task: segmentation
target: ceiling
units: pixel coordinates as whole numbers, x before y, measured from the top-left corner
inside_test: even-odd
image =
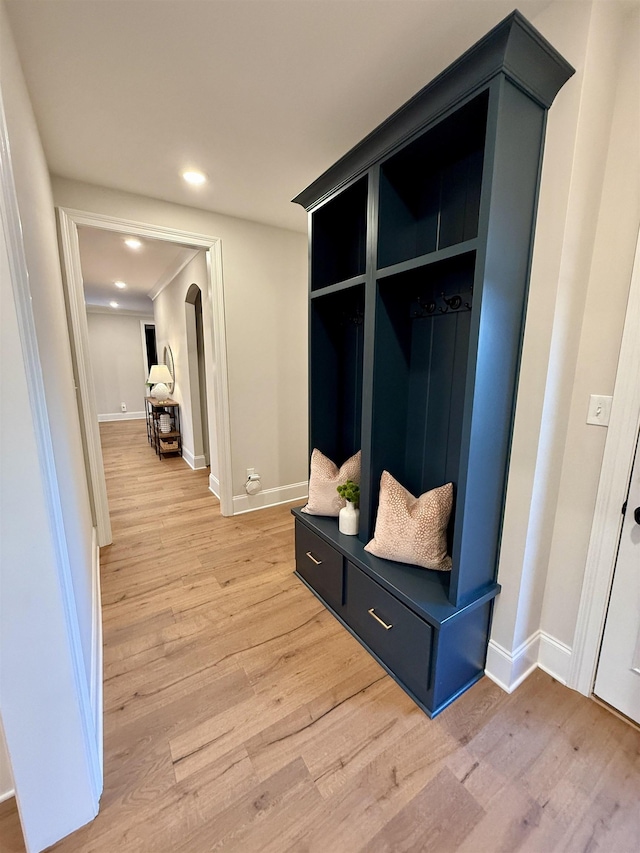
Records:
[[[306,229],[306,214],[289,200],[514,8],[516,0],[6,0],[6,4],[51,172],[61,176],[301,231]],[[200,168],[210,179],[203,188],[188,187],[179,174],[186,167]],[[518,0],[518,9],[533,19],[551,0]]]
[[[64,177],[303,232],[306,228],[306,213],[290,200],[514,8],[515,0],[5,0],[51,173]],[[182,247],[148,240],[137,254],[124,246],[123,235],[84,227],[80,231],[81,258],[87,304],[106,310],[111,299],[119,303],[118,311],[153,312],[148,293],[153,293],[192,256]],[[179,173],[189,167],[203,171],[210,180],[199,189],[185,184]],[[518,0],[519,10],[532,19],[555,0]],[[127,290],[116,291],[114,280],[127,281]]]
[[[128,234],[80,225],[78,231],[80,254],[86,304],[91,307],[111,310],[109,303],[113,301],[118,303],[118,310],[130,311],[153,315],[153,305],[149,294],[155,295],[163,286],[169,283],[198,251],[179,244],[139,237],[141,245],[139,249],[131,249],[124,242]],[[125,289],[116,288],[115,281],[123,281],[126,285]]]

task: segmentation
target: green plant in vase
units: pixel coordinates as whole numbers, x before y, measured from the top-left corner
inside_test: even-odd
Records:
[[[355,508],[359,508],[360,490],[359,485],[348,479],[345,483],[337,487],[337,491],[343,499],[353,504]]]
[[[360,488],[358,484],[348,479],[344,484],[338,486],[337,490],[339,494],[346,502],[346,506],[341,509],[339,513],[339,531],[344,534],[349,535],[356,535],[358,531],[359,517],[359,510]]]

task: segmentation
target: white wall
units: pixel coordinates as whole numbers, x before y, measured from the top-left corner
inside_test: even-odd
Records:
[[[142,342],[141,322],[154,323],[154,318],[149,316],[94,312],[88,305],[87,312],[90,357],[97,411],[100,420],[111,420],[132,417],[145,418],[144,399],[147,392],[144,384],[147,378]],[[121,412],[121,402],[127,406],[126,415]]]
[[[11,160],[3,155],[2,209],[4,218],[1,250],[2,274],[2,387],[0,424],[11,424],[11,441],[2,440],[1,550],[2,592],[0,603],[0,707],[28,849],[40,850],[92,818],[97,809],[97,734],[93,729],[89,706],[92,634],[92,526],[75,397],[50,182],[34,116],[4,8],[0,2],[0,87],[4,106]],[[26,322],[35,325],[37,351],[27,348]],[[26,264],[28,279],[16,272],[17,259]],[[14,197],[7,176],[12,165],[16,193]],[[37,402],[28,395],[38,386]],[[41,373],[45,393],[39,388]]]
[[[3,27],[3,93],[9,136],[16,141],[11,150],[29,272],[32,303],[44,380],[57,475],[59,479],[65,530],[68,543],[87,679],[90,671],[91,631],[91,565],[92,523],[76,402],[57,243],[56,229],[49,176],[28,95],[7,22]]]
[[[192,284],[197,284],[202,293],[203,313],[212,310],[207,298],[207,273],[205,252],[201,250],[154,300],[154,309],[156,320],[156,335],[159,359],[162,359],[165,345],[170,345],[174,357],[175,377],[174,389],[172,396],[180,405],[180,413],[183,447],[183,455],[193,467],[204,467],[202,452],[198,453],[194,439],[194,418],[189,371],[189,357],[185,305],[186,294]],[[215,448],[215,420],[213,416],[214,401],[212,383],[208,375],[210,422],[213,421],[212,433]],[[211,473],[219,479],[216,453],[213,452],[211,462]],[[205,356],[213,367],[213,355],[211,346],[207,346]]]
[[[499,573],[503,589],[496,603],[487,669],[498,681],[512,687],[537,659],[562,680],[568,669],[606,430],[585,425],[588,395],[612,391],[638,223],[638,102],[637,46],[630,44],[633,29],[628,5],[613,3],[564,2],[553,3],[532,21],[578,71],[559,93],[549,115],[527,319],[514,432]]]
[[[588,274],[582,296],[583,310],[571,386],[566,389],[566,428],[553,533],[550,545],[548,574],[542,616],[541,628],[568,646],[572,645],[607,429],[585,423],[589,394],[612,394],[613,390],[640,218],[640,9],[637,5],[630,15],[613,17],[604,6],[598,6],[594,17],[593,48],[598,51],[597,84],[613,110],[610,131],[602,160],[604,172]],[[636,319],[639,335],[640,321]]]
[[[228,357],[233,495],[243,495],[247,467],[254,467],[261,473],[263,489],[277,489],[272,498],[304,496],[304,485],[296,490],[286,489],[292,484],[306,483],[308,476],[307,383],[307,247],[305,235],[299,233],[52,176],[52,184],[56,205],[217,237],[222,239]]]

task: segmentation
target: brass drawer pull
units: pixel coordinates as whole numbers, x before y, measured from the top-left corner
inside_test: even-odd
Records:
[[[389,630],[394,626],[391,624],[387,624],[374,612],[374,608],[372,608],[367,611],[373,618],[383,626],[385,630]]]
[[[311,552],[306,552],[306,556],[316,565],[318,565],[318,566],[322,564],[322,561],[315,558]]]

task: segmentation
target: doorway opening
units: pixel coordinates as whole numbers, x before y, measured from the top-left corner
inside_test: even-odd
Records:
[[[216,468],[216,477],[209,476],[210,490],[219,497],[221,514],[233,515],[226,338],[221,242],[217,237],[196,234],[102,215],[59,208],[57,212],[60,231],[63,267],[69,315],[69,329],[78,387],[78,404],[81,421],[98,544],[102,546],[111,543],[111,532],[95,396],[89,357],[88,330],[78,232],[79,228],[86,227],[180,245],[195,252],[204,251],[206,263],[206,281],[201,293],[201,306],[204,372],[208,391],[213,403],[214,429],[209,429],[207,451],[211,465]]]
[[[150,371],[152,365],[158,363],[155,324],[143,323],[144,341],[147,369],[147,376]]]

